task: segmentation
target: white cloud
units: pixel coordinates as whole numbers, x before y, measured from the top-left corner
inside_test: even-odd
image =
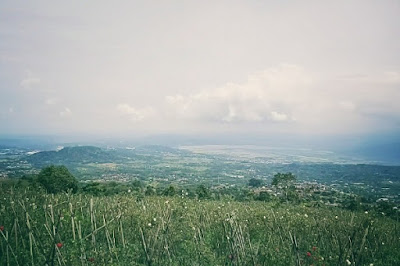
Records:
[[[56,105],[57,103],[57,99],[55,98],[48,98],[47,100],[46,98],[45,104],[48,105]]]
[[[20,83],[21,87],[26,88],[31,88],[33,85],[38,84],[40,83],[40,79],[38,78],[28,77],[30,78],[27,78],[23,79]]]
[[[299,66],[283,64],[275,68],[270,68],[250,75],[245,83],[230,83],[218,88],[202,90],[191,94],[185,95],[180,94],[166,97],[167,108],[166,113],[178,120],[197,123],[217,123],[241,126],[248,123],[248,130],[252,128],[251,124],[264,126],[264,129],[276,129],[280,127],[288,130],[306,133],[315,132],[335,133],[344,132],[360,132],[374,129],[378,124],[386,123],[382,116],[400,117],[400,109],[396,99],[400,99],[400,91],[396,86],[398,72],[383,72],[379,74],[347,75],[347,78],[338,78],[333,80],[329,77],[324,77],[308,71]]]
[[[149,118],[153,117],[155,113],[154,109],[150,107],[142,108],[138,109],[131,106],[128,104],[124,103],[122,104],[118,104],[116,108],[118,112],[122,115],[129,117],[132,121],[141,121],[145,119],[145,118]]]
[[[70,117],[72,115],[72,111],[67,107],[65,107],[64,110],[59,113],[60,116],[63,117]]]
[[[29,70],[27,70],[25,76],[25,78],[21,80],[20,85],[22,88],[26,89],[30,89],[41,82],[41,79],[33,75],[33,73]]]
[[[247,81],[242,84],[228,83],[224,86],[214,89],[205,90],[189,95],[183,95],[167,96],[166,101],[174,115],[186,119],[191,119],[232,123],[272,121],[279,121],[281,122],[293,120],[290,114],[293,104],[301,102],[304,98],[309,86],[312,82],[311,76],[298,66],[285,64],[278,67],[261,71],[249,76]]]
[[[287,121],[289,118],[287,114],[277,112],[273,111],[271,113],[271,119],[274,121],[279,121],[277,122],[283,121]]]

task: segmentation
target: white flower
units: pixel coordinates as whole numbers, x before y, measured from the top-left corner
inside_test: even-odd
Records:
[[[151,227],[153,225],[150,223],[148,223],[148,226]]]
[[[153,218],[153,221],[156,222],[156,218]]]
[[[351,265],[351,263],[347,258],[346,263],[349,265]]]
[[[368,211],[365,211],[365,214],[368,214]]]
[[[132,190],[128,189],[128,193],[131,193],[131,191]]]
[[[307,218],[308,218],[308,215],[306,214],[303,215]]]
[[[263,216],[264,219],[266,219],[266,216]]]

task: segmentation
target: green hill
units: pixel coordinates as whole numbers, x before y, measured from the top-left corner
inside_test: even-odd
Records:
[[[75,164],[96,163],[94,162],[103,163],[112,162],[119,159],[121,157],[113,150],[108,150],[97,147],[91,146],[78,146],[74,147],[66,147],[58,151],[44,151],[33,154],[25,158],[28,162],[38,167],[51,164]]]

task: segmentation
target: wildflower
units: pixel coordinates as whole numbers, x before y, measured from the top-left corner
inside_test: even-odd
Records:
[[[60,242],[55,245],[59,248],[60,248],[64,245]]]
[[[347,259],[346,258],[346,263],[349,265],[351,265],[351,261],[350,261]]]
[[[94,262],[94,258],[93,257],[89,257],[91,258],[88,258],[89,263],[90,262]]]
[[[306,214],[303,215],[307,218],[308,218],[308,215]]]
[[[153,218],[153,221],[156,222],[156,218]]]
[[[365,214],[368,214],[368,211],[365,211]]]
[[[151,227],[153,225],[150,223],[148,223],[148,226]]]
[[[312,247],[313,251],[316,251],[318,249],[316,248],[318,247],[314,246]]]
[[[307,252],[307,256],[310,257],[311,257],[311,253],[309,252]]]
[[[4,226],[2,224],[0,227],[0,231],[4,231]]]

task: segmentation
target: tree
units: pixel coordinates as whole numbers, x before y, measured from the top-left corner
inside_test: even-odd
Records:
[[[291,185],[296,181],[296,176],[289,172],[290,173],[279,173],[275,174],[271,184],[274,186],[278,187],[279,186],[286,188]]]
[[[171,185],[163,191],[163,194],[166,196],[174,196],[176,194],[176,190],[174,186]]]
[[[147,196],[151,196],[156,194],[156,190],[155,189],[152,185],[148,185],[146,188],[145,195]]]
[[[204,185],[203,184],[199,185],[196,189],[196,193],[198,197],[198,199],[205,199],[210,198],[210,193],[209,189]]]
[[[262,186],[262,180],[254,178],[251,178],[248,183],[249,186],[254,187],[258,187]]]
[[[279,173],[275,174],[271,184],[277,188],[282,190],[284,194],[286,202],[287,201],[296,201],[300,198],[299,197],[298,193],[296,192],[294,184],[296,180],[296,176],[289,172],[290,173]]]
[[[270,201],[271,199],[271,198],[270,194],[266,191],[260,191],[259,195],[255,197],[256,200],[263,201]]]
[[[55,193],[64,192],[70,190],[76,192],[78,188],[78,182],[75,177],[71,174],[65,166],[56,166],[52,165],[42,169],[37,177],[37,181],[45,188],[47,192],[51,193]]]

